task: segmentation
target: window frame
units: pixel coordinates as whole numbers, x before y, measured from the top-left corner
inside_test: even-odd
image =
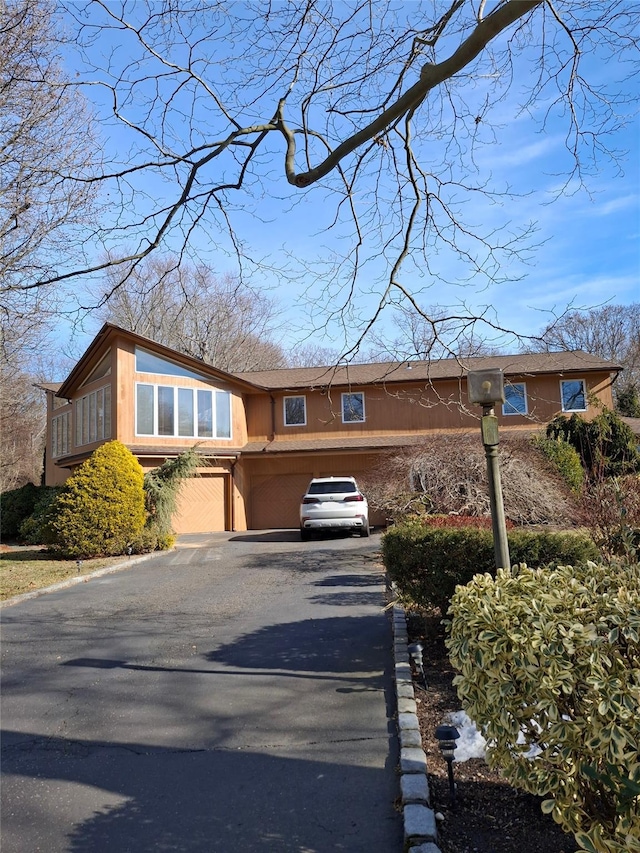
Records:
[[[51,421],[51,452],[52,458],[60,458],[67,455],[70,451],[71,447],[72,425],[72,413],[70,409],[58,415],[54,416]]]
[[[341,395],[341,408],[342,424],[366,423],[365,400],[365,392],[343,392]],[[345,419],[345,398],[351,398],[354,397],[360,397],[362,402],[362,417],[358,419],[353,418]]]
[[[570,379],[560,379],[560,396],[561,408],[563,412],[583,412],[588,410],[587,387],[586,379],[581,378],[574,378]],[[582,387],[582,395],[584,402],[584,406],[577,408],[570,408],[565,405],[565,396],[563,390],[564,386],[569,383],[581,383]],[[577,396],[573,394],[572,397]]]
[[[306,395],[288,395],[283,397],[283,422],[285,427],[298,427],[307,425]],[[287,400],[302,400],[302,421],[298,422],[289,422],[287,415]]]
[[[160,438],[181,438],[232,441],[232,394],[228,391],[211,388],[203,388],[139,381],[135,382],[135,437]],[[173,393],[173,429],[171,433],[159,431],[159,389],[171,389]],[[139,406],[140,400],[139,389],[149,387],[152,391],[151,405],[153,410],[151,414],[152,432],[139,432],[140,410]],[[180,404],[185,401],[185,391],[190,393],[191,405],[189,414],[192,419],[193,431],[188,435],[181,429]],[[222,424],[226,428],[227,436],[218,430]],[[207,396],[210,403],[206,403],[203,394]],[[208,411],[208,418],[203,417]]]
[[[100,441],[109,440],[111,436],[111,383],[101,387],[74,399],[73,404],[75,447],[80,447]]]
[[[505,401],[502,405],[502,414],[507,417],[518,416],[528,416],[528,399],[526,382],[505,382],[504,387],[505,397]],[[509,388],[518,388],[519,386],[523,391],[521,398],[524,405],[524,411],[517,411],[507,396]],[[510,406],[511,410],[506,409]]]

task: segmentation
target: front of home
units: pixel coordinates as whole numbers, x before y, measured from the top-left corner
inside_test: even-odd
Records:
[[[197,474],[182,485],[174,526],[177,533],[297,527],[299,499],[311,477],[349,474],[358,478],[375,468],[391,449],[419,444],[426,434],[477,431],[480,412],[467,401],[466,376],[469,371],[500,367],[504,372],[506,403],[497,410],[501,431],[531,431],[549,422],[556,414],[577,412],[588,419],[598,414],[600,405],[613,408],[611,386],[620,366],[582,352],[526,354],[477,358],[286,369],[230,374],[136,334],[106,323],[63,383],[42,386],[47,392],[48,424],[45,465],[45,485],[58,485],[103,442],[116,439],[129,448],[147,472],[195,444],[203,460]]]

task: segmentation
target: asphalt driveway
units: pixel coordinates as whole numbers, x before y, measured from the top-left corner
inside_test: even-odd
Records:
[[[7,607],[2,612],[2,853],[164,851],[261,851],[401,853],[402,817],[393,806],[397,791],[391,628],[384,606],[384,582],[377,556],[379,539],[340,538],[301,543],[297,532],[275,532],[183,537],[176,551],[60,591]]]

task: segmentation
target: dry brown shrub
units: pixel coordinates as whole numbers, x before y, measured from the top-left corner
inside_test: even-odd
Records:
[[[626,557],[637,561],[640,551],[640,474],[632,474],[615,478],[603,478],[594,480],[584,492],[581,502],[582,523],[590,532],[595,542],[611,557]]]
[[[420,445],[403,448],[388,455],[363,483],[369,500],[376,509],[383,510],[392,521],[408,514],[421,514],[426,512],[489,516],[490,510],[485,452],[479,435],[472,434],[430,435]],[[505,513],[508,519],[519,525],[546,524],[564,526],[578,523],[580,516],[575,499],[564,482],[529,438],[523,437],[502,437],[499,449],[499,454]]]

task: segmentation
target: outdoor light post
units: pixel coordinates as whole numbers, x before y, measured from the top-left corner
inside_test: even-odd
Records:
[[[421,643],[418,642],[408,645],[408,651],[413,661],[421,676],[424,688],[427,689],[426,680],[424,672],[423,659],[423,647]]]
[[[487,462],[487,469],[496,567],[510,569],[510,562],[498,456],[498,422],[495,412],[495,403],[505,401],[503,372],[500,368],[486,370],[470,371],[467,376],[468,394],[471,403],[482,405],[481,431]]]
[[[438,726],[435,732],[435,736],[438,741],[441,752],[443,757],[447,763],[449,785],[450,801],[453,808],[456,802],[455,791],[455,786],[452,766],[456,747],[456,741],[460,736],[460,734],[455,726],[445,724]]]

